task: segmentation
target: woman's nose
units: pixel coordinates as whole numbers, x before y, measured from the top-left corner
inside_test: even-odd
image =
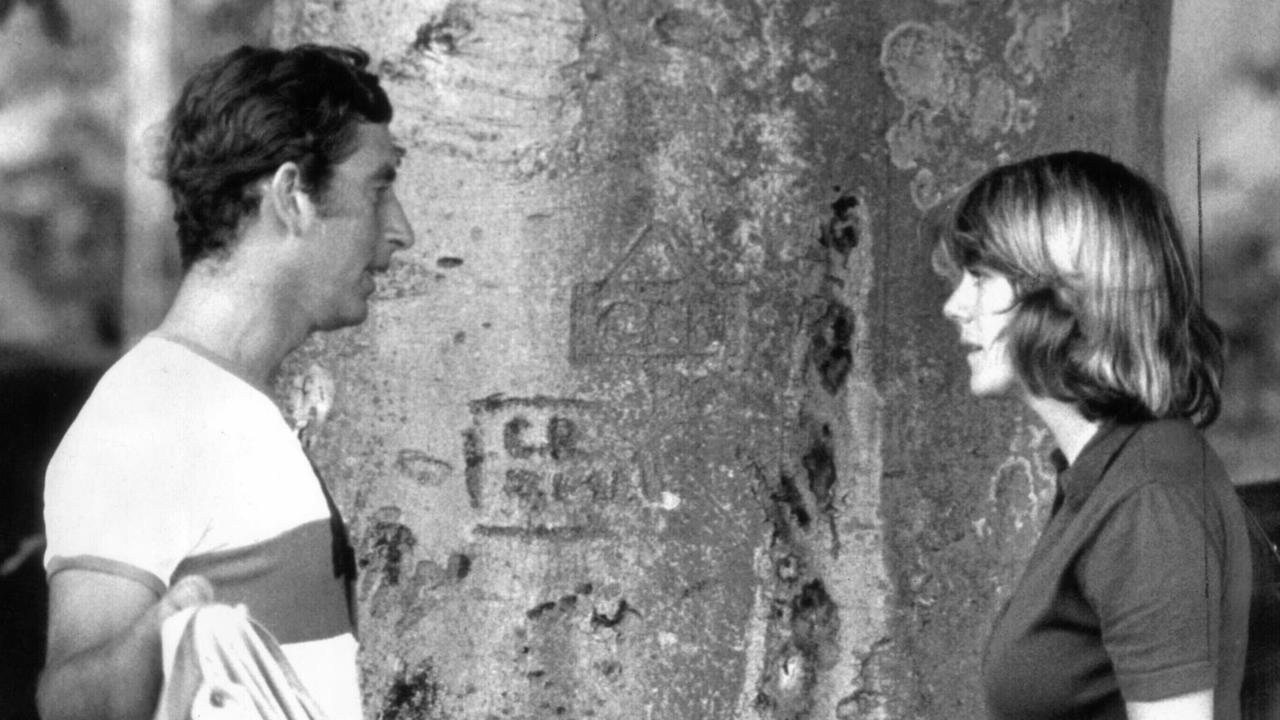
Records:
[[[948,297],[943,306],[942,312],[945,318],[953,322],[960,322],[964,318],[968,308],[971,304],[972,284],[966,274]]]

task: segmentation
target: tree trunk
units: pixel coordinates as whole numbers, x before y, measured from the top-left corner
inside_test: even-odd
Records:
[[[981,718],[980,652],[993,613],[1010,591],[1052,497],[1046,433],[1010,405],[972,402],[955,336],[939,313],[947,289],[929,270],[927,245],[915,235],[922,208],[995,162],[1073,146],[1102,150],[1157,176],[1168,4],[1017,0],[999,4],[909,0],[756,3],[581,0],[277,0],[274,41],[352,42],[369,50],[397,108],[392,130],[409,150],[400,188],[419,243],[396,263],[365,326],[318,338],[294,356],[278,384],[283,405],[298,417],[331,409],[310,440],[351,522],[360,562],[361,637],[369,718]]]

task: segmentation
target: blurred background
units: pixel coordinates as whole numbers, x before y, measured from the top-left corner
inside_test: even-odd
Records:
[[[1189,237],[1194,240],[1197,226],[1196,177],[1196,137],[1201,136],[1205,297],[1211,314],[1224,326],[1230,340],[1224,414],[1208,434],[1239,483],[1280,477],[1280,310],[1280,132],[1280,4],[1272,0],[1175,0],[1172,45],[1166,100],[1165,133],[1165,183]]]
[[[163,186],[154,180],[152,152],[175,79],[187,76],[202,60],[246,42],[266,43],[270,29],[270,0],[0,0],[0,720],[35,720],[33,685],[43,657],[46,591],[42,562],[42,468],[101,372],[131,342],[156,324],[176,287],[180,269]]]
[[[204,59],[244,42],[267,42],[272,16],[270,0],[0,0],[0,458],[0,719],[36,717],[28,699],[43,646],[44,601],[40,504],[42,466],[105,365],[158,321],[178,280],[179,270],[163,188],[154,179],[153,150],[172,88]],[[1230,358],[1224,414],[1209,435],[1241,484],[1280,478],[1280,177],[1280,6],[1273,0],[1175,0],[1165,128],[1165,183],[1192,241],[1197,235],[1197,141],[1200,145],[1205,292],[1207,305],[1229,334]]]

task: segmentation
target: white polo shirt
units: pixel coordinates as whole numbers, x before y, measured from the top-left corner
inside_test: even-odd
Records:
[[[46,567],[49,577],[66,568],[88,569],[133,578],[161,595],[172,582],[188,574],[202,574],[213,582],[219,602],[245,604],[253,617],[275,635],[304,684],[333,720],[361,718],[355,636],[348,604],[346,579],[338,576],[329,504],[305,453],[273,402],[249,383],[186,346],[153,334],[145,338],[108,370],[60,444],[48,468],[45,487]]]

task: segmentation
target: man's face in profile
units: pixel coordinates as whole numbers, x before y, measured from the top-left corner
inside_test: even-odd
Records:
[[[306,238],[308,257],[304,265],[307,277],[302,279],[314,299],[312,308],[315,329],[328,330],[362,323],[368,315],[368,301],[376,288],[374,276],[388,269],[392,253],[413,245],[415,235],[395,192],[397,169],[403,151],[393,143],[387,125],[360,122],[356,128],[356,149],[349,157],[334,166],[328,187],[319,195],[315,219]]]

